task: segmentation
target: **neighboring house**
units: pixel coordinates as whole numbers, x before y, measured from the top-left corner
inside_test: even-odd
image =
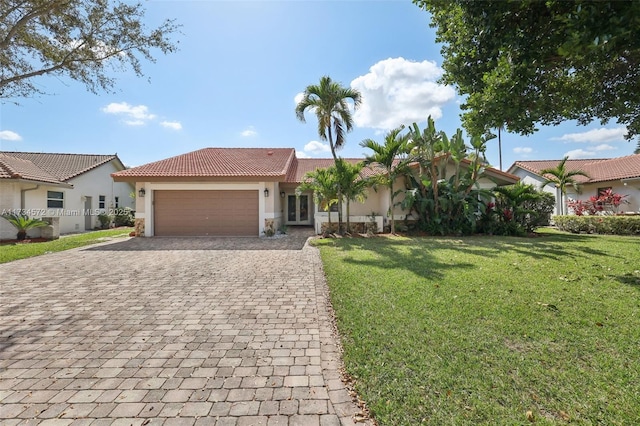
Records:
[[[621,212],[630,213],[640,213],[640,153],[623,157],[604,159],[585,159],[567,160],[565,165],[568,171],[580,170],[588,174],[589,178],[576,175],[575,179],[578,183],[578,188],[571,186],[567,189],[566,200],[587,200],[592,196],[598,196],[602,190],[609,189],[622,195],[627,195],[626,199],[629,203],[621,206]],[[540,174],[542,170],[557,167],[561,160],[541,160],[539,161],[517,161],[509,168],[508,172],[520,177],[522,182],[539,187],[545,181],[545,177]],[[552,183],[545,186],[544,190],[553,194],[557,200],[554,214],[558,214],[561,210],[559,193],[559,189]],[[564,211],[567,212],[566,205]]]
[[[24,211],[29,217],[46,218],[58,218],[59,227],[58,232],[63,234],[93,229],[100,225],[96,215],[102,212],[110,213],[117,208],[133,207],[134,201],[130,196],[134,186],[125,182],[115,183],[110,174],[126,169],[117,155],[99,155],[16,152],[0,151],[0,213],[10,213]],[[15,239],[16,231],[8,222],[0,218],[0,239]],[[30,237],[39,237],[39,228],[28,231]]]
[[[328,213],[320,210],[313,202],[313,194],[309,191],[296,196],[296,190],[306,172],[333,165],[333,159],[297,159],[293,148],[207,148],[119,172],[112,175],[115,182],[128,182],[136,185],[136,230],[140,235],[151,236],[225,236],[259,236],[267,228],[279,229],[283,225],[314,225],[319,233],[322,224],[328,220]],[[376,191],[370,190],[364,203],[351,202],[350,216],[352,223],[369,221],[373,215],[381,230],[385,222],[389,196],[386,188],[380,188]],[[497,184],[509,184],[517,182],[517,177],[488,167],[480,183],[483,188],[492,188]],[[407,214],[398,207],[394,212],[394,218],[404,219]],[[332,222],[337,222],[337,213],[331,213]],[[373,169],[366,168],[364,174],[376,173]],[[362,159],[346,159],[350,162],[362,161]]]

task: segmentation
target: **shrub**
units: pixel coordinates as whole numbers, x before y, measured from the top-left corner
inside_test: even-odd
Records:
[[[102,213],[98,214],[98,221],[99,219],[101,229],[108,229],[112,220],[112,216],[109,215],[105,213]]]
[[[17,229],[17,240],[23,240],[26,238],[28,230],[33,228],[42,227],[50,224],[40,219],[34,218],[29,218],[24,212],[19,214],[6,214],[1,216]]]
[[[121,209],[117,209],[114,216],[114,223],[116,227],[127,226],[134,226],[135,221],[134,212],[131,208],[123,208]]]
[[[568,215],[566,216],[554,216],[553,218],[558,229],[569,232],[576,233],[611,234],[618,235],[640,235],[640,216],[580,216]]]

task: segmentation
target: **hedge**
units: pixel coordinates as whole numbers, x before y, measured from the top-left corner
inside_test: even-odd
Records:
[[[611,234],[618,235],[640,235],[640,216],[587,216],[565,215],[563,216],[554,216],[553,220],[558,229],[573,233]]]

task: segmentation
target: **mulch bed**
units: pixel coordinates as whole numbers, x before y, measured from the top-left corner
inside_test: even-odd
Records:
[[[43,238],[28,238],[24,240],[10,239],[12,240],[0,240],[0,245],[24,244],[37,243],[50,241],[50,240]]]

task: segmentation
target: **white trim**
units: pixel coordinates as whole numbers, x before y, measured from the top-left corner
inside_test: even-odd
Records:
[[[148,212],[148,216],[145,220],[145,236],[150,237],[154,235],[153,210],[153,205],[154,191],[159,190],[254,190],[258,191],[259,211],[258,224],[259,236],[264,232],[264,225],[266,216],[265,211],[265,206],[264,191],[266,187],[265,182],[237,183],[164,183],[144,182],[143,185],[146,191],[144,203],[145,203],[145,213]]]

